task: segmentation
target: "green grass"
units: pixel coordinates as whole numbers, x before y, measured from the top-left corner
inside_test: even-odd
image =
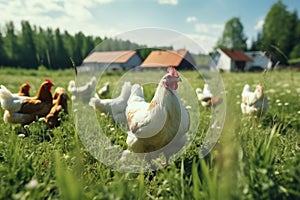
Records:
[[[132,174],[118,172],[106,166],[93,157],[82,144],[75,127],[72,113],[64,119],[60,127],[51,130],[42,122],[31,123],[29,130],[29,137],[19,138],[16,134],[23,130],[17,125],[0,123],[0,199],[300,199],[300,105],[300,73],[289,71],[274,71],[265,73],[226,73],[222,74],[227,96],[227,111],[225,123],[222,134],[213,150],[205,158],[199,158],[199,149],[210,122],[210,110],[200,107],[199,126],[196,137],[190,147],[174,162],[165,168],[152,172]],[[0,68],[0,84],[4,84],[12,91],[17,91],[20,84],[28,80],[32,86],[31,94],[35,94],[40,83],[47,77],[51,78],[56,86],[67,88],[69,80],[74,79],[74,74],[72,70],[57,71],[10,69],[12,68]],[[264,83],[270,106],[268,113],[260,119],[256,119],[242,116],[239,103],[241,99],[240,95],[244,84],[248,83],[252,86],[259,82]],[[98,115],[99,122],[105,129],[110,139],[116,144],[126,148],[124,131],[118,128],[109,117]],[[188,79],[193,88],[202,87],[204,82],[202,78],[196,72],[181,72]],[[107,81],[111,82],[113,89],[122,74],[114,75],[104,75],[97,88],[101,87]],[[150,98],[153,92],[145,89],[147,98]],[[3,112],[0,108],[0,121],[3,121]],[[112,91],[107,96],[112,96]]]

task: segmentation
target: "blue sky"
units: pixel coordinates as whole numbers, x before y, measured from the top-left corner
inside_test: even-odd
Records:
[[[2,26],[8,21],[13,21],[18,29],[21,20],[27,20],[32,24],[44,27],[60,28],[62,30],[66,30],[72,34],[81,31],[87,35],[113,37],[135,40],[135,38],[126,38],[123,33],[137,29],[153,27],[173,30],[189,38],[199,45],[206,52],[211,51],[217,40],[221,35],[226,22],[233,17],[239,17],[244,27],[244,31],[250,42],[252,38],[256,37],[258,31],[261,30],[265,17],[270,8],[278,0],[181,0],[83,0],[19,0],[0,0],[0,25]],[[282,0],[290,11],[297,10],[299,16],[300,0]],[[197,53],[197,49],[189,49],[189,45],[183,43],[177,44],[176,42],[172,45],[176,48],[186,48]],[[162,41],[158,40],[158,44],[148,44],[151,45],[160,45]],[[135,41],[143,44],[142,39]]]

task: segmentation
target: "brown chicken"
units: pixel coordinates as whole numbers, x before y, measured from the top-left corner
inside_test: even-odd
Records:
[[[67,101],[69,98],[62,88],[57,88],[54,94],[53,95],[53,105],[49,113],[46,117],[46,123],[50,126],[48,127],[52,128],[56,127],[60,125],[60,120],[59,115],[62,111],[64,114],[68,114],[68,106]]]
[[[18,94],[20,96],[28,96],[29,98],[30,94],[29,92],[30,90],[30,85],[27,81],[26,83],[22,84],[20,87]]]
[[[15,123],[19,123],[23,125],[28,124],[37,119],[37,118],[44,117],[49,113],[52,107],[52,96],[51,92],[53,84],[51,80],[50,79],[46,79],[40,86],[40,87],[36,96],[27,98],[21,99],[18,101],[9,101],[9,99],[5,100],[11,103],[5,107],[10,108],[8,109],[4,109],[6,110],[4,114],[4,121],[6,122]]]

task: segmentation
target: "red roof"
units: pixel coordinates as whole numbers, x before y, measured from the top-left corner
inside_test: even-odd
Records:
[[[236,61],[252,61],[252,59],[246,55],[243,51],[239,50],[222,49],[221,49],[223,52],[233,60]]]
[[[116,51],[98,52],[94,52],[87,56],[83,61],[83,63],[125,63],[137,52],[132,50],[133,51]]]
[[[178,67],[182,61],[185,57],[188,52],[187,50],[180,50],[176,51],[166,50],[158,50],[156,51],[152,51],[144,61],[141,65],[143,67],[168,67],[166,66]]]

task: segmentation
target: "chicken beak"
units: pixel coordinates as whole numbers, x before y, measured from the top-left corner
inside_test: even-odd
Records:
[[[179,76],[177,79],[178,82],[182,82],[182,80]]]

